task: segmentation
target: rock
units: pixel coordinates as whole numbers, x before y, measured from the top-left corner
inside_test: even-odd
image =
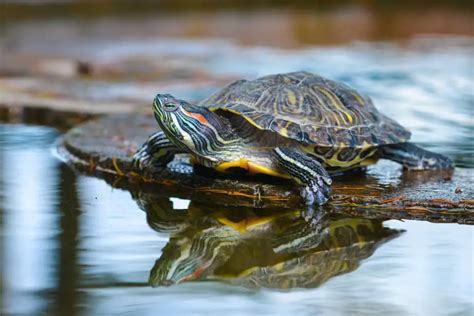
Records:
[[[166,169],[159,172],[151,170],[139,175],[132,169],[131,158],[136,149],[145,141],[148,135],[158,130],[158,126],[152,117],[139,114],[116,114],[106,116],[87,122],[72,129],[64,135],[58,152],[74,167],[83,171],[103,178],[115,186],[134,191],[138,190],[163,196],[171,196],[189,199],[205,204],[250,206],[262,208],[289,208],[302,207],[303,202],[296,187],[293,183],[268,177],[243,178],[224,176],[204,167],[193,168],[184,156],[177,157]],[[417,219],[442,222],[474,223],[474,199],[473,188],[469,184],[474,175],[471,169],[457,169],[453,171],[429,171],[417,172],[403,171],[401,167],[393,162],[382,160],[368,168],[367,172],[352,172],[334,178],[332,199],[324,208],[331,212],[339,212],[371,218],[382,218]],[[455,188],[462,187],[462,193]]]

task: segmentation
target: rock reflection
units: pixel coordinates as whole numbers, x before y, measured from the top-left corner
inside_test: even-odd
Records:
[[[345,217],[339,214],[325,214],[317,224],[305,221],[301,215],[301,210],[270,210],[213,206],[192,202],[186,210],[176,210],[168,198],[140,192],[135,198],[142,209],[146,211],[148,224],[156,231],[170,234],[169,242],[163,249],[151,271],[149,281],[152,286],[168,286],[195,280],[217,280],[251,288],[271,288],[284,289],[317,287],[332,277],[355,270],[363,259],[369,258],[380,245],[399,235],[403,231],[385,228],[382,220],[375,220]]]

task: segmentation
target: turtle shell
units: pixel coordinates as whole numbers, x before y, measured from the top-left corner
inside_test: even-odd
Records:
[[[370,98],[361,95],[347,85],[324,78],[318,75],[306,72],[293,72],[293,73],[270,75],[253,80],[239,80],[232,83],[200,102],[200,106],[206,107],[213,111],[224,110],[240,115],[257,128],[276,132],[283,136],[305,143],[331,147],[363,147],[404,142],[410,138],[410,132],[393,120],[380,113],[374,106]]]

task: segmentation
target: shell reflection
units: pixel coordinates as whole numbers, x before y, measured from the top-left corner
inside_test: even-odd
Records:
[[[384,227],[382,220],[351,218],[336,214],[324,215],[318,223],[306,222],[301,215],[301,210],[277,210],[247,209],[191,203],[187,210],[175,210],[168,198],[140,193],[137,201],[141,208],[147,212],[147,220],[151,228],[158,232],[170,234],[170,239],[152,268],[149,281],[152,286],[167,286],[194,280],[217,280],[252,288],[264,287],[281,289],[317,287],[332,277],[353,271],[358,267],[361,261],[371,256],[380,245],[400,235],[401,231]]]

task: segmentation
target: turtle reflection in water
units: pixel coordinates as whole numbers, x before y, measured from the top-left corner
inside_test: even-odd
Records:
[[[285,211],[278,210],[244,209],[234,210],[227,207],[223,211],[219,211],[219,207],[213,207],[214,211],[208,211],[209,207],[192,204],[186,212],[173,210],[168,198],[158,198],[142,193],[138,202],[146,212],[149,225],[157,231],[172,233],[169,242],[163,249],[161,257],[157,260],[151,272],[149,281],[152,286],[167,286],[194,280],[218,280],[253,288],[258,287],[287,289],[292,288],[309,288],[317,286],[334,276],[355,270],[359,265],[360,261],[371,256],[379,245],[399,235],[401,231],[383,227],[383,220],[376,220],[349,218],[338,215],[324,216],[318,224],[310,223],[301,218],[299,210]]]

